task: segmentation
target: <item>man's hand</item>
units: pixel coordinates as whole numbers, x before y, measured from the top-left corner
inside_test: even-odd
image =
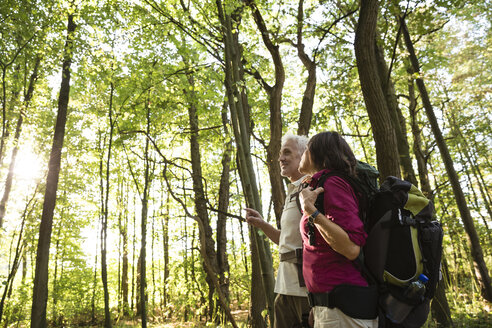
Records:
[[[324,190],[321,186],[313,190],[313,188],[311,187],[307,187],[300,192],[300,197],[299,197],[302,209],[305,215],[310,215],[316,211],[315,203],[318,196],[320,194],[324,192]]]
[[[246,214],[245,219],[247,223],[261,230],[265,233],[268,238],[278,245],[280,236],[280,231],[264,220],[259,212],[253,209],[249,208],[245,208]]]
[[[264,220],[259,212],[253,209],[249,208],[245,208],[246,214],[245,219],[247,223],[252,225],[255,227],[260,228],[260,226],[264,221]]]

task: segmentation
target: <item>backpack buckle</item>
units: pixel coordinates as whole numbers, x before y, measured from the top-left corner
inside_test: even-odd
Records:
[[[416,220],[413,217],[412,213],[408,211],[405,211],[409,214],[402,213],[401,209],[399,207],[398,209],[398,220],[401,226],[402,225],[409,225],[413,226],[416,224]]]

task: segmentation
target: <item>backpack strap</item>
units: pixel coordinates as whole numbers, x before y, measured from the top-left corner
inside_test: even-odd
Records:
[[[319,179],[315,187],[315,188],[324,186],[324,184],[328,178],[332,176],[336,176],[341,178],[347,182],[352,188],[358,200],[359,206],[359,216],[366,229],[367,213],[369,205],[369,199],[364,189],[358,179],[340,171],[332,171],[323,174]],[[324,213],[323,194],[319,194],[317,199],[315,203],[315,207],[322,213]]]
[[[295,198],[296,204],[302,216],[303,213],[302,208],[300,202],[299,196],[301,191],[308,186],[308,183],[304,182],[298,186],[296,191],[291,194],[289,199],[291,202],[293,198]]]

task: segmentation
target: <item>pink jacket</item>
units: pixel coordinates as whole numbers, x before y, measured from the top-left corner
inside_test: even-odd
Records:
[[[319,231],[315,227],[315,245],[309,245],[307,220],[307,216],[304,215],[300,223],[300,229],[303,241],[303,273],[308,291],[314,293],[318,293],[329,292],[336,286],[340,284],[347,284],[367,286],[367,282],[362,276],[355,263],[333,250],[323,238]],[[346,231],[351,241],[362,247],[365,243],[367,235],[363,228],[363,224],[358,215],[358,200],[351,186],[343,178],[336,176],[329,176],[324,183],[324,215]],[[316,173],[313,177],[310,185],[314,187],[322,174],[330,171],[326,169]]]

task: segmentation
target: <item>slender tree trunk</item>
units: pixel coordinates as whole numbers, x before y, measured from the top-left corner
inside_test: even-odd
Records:
[[[132,249],[132,270],[131,291],[131,310],[134,311],[135,307],[136,292],[135,292],[138,279],[135,274],[135,267],[140,267],[140,264],[135,265],[136,245],[136,225],[135,200],[134,198],[133,205],[133,211],[134,209],[133,218],[133,228]],[[139,315],[139,307],[138,303],[136,307],[137,309],[137,315]]]
[[[161,225],[162,223],[163,238],[163,242],[164,264],[163,289],[163,297],[164,303],[163,305],[166,309],[168,305],[168,294],[167,285],[170,272],[169,265],[169,207],[169,192],[168,194],[166,205],[166,212],[162,216]]]
[[[208,273],[205,267],[206,279],[209,288],[208,301],[208,312],[207,314],[209,319],[213,317],[214,305],[213,296],[215,289],[210,276],[218,274],[217,256],[215,250],[215,242],[212,237],[213,233],[210,224],[207,207],[207,201],[203,186],[200,149],[198,139],[198,134],[199,128],[198,121],[198,117],[194,100],[196,96],[194,92],[195,85],[194,80],[193,73],[189,72],[187,75],[189,86],[192,90],[189,92],[184,89],[184,93],[188,96],[189,100],[188,108],[190,131],[190,152],[192,168],[192,175],[194,196],[195,210],[197,215],[196,220],[200,220],[200,224],[204,230],[201,234],[205,239],[201,241],[201,245],[205,245],[205,249],[200,251],[207,257],[202,260],[208,262],[213,271]]]
[[[154,259],[155,259],[154,249],[155,239],[155,214],[154,212],[152,216],[151,235],[151,265],[152,285],[152,311],[155,311],[155,295],[156,289],[155,270],[155,263]]]
[[[465,156],[467,165],[469,165],[471,172],[475,179],[484,205],[487,211],[489,218],[492,218],[492,210],[490,202],[490,197],[489,193],[487,189],[487,185],[484,180],[480,168],[477,164],[476,156],[473,156],[473,151],[470,151],[470,146],[467,139],[463,134],[457,121],[455,116],[455,112],[451,110],[451,126],[455,134],[459,139],[461,153]],[[486,218],[483,218],[484,225],[486,226],[488,233],[489,229]],[[470,175],[469,177],[470,183],[472,183]],[[477,206],[478,211],[480,211],[479,206]],[[474,189],[473,191],[474,195],[475,193]],[[488,241],[491,241],[490,237]],[[464,159],[462,162],[465,163]]]
[[[312,59],[305,53],[305,46],[302,39],[304,22],[304,10],[303,8],[304,0],[299,0],[297,19],[297,41],[296,45],[298,56],[306,69],[308,74],[305,89],[303,95],[299,117],[297,135],[308,135],[311,123],[316,88],[317,78],[316,74],[317,64],[314,58]]]
[[[141,266],[142,268],[141,261],[141,257],[139,254],[137,261],[137,270],[135,280],[135,291],[136,305],[135,303],[136,311],[136,315],[141,317],[142,315],[142,304],[141,291],[140,293],[141,287]]]
[[[2,198],[0,202],[0,228],[2,227],[7,205],[11,189],[13,177],[14,177],[14,171],[19,145],[22,123],[23,125],[23,116],[27,110],[31,101],[34,90],[34,85],[37,79],[38,75],[38,71],[39,65],[41,61],[41,57],[37,56],[35,60],[33,71],[30,77],[28,89],[25,95],[24,99],[23,110],[20,111],[16,127],[14,138],[14,145],[11,156],[11,160],[9,165],[9,169],[6,180],[5,184],[4,193]]]
[[[483,297],[490,302],[492,302],[492,286],[491,279],[486,264],[484,260],[483,253],[475,226],[468,207],[466,201],[464,194],[459,182],[459,178],[455,170],[452,159],[439,126],[424,83],[423,79],[419,77],[416,81],[418,87],[421,95],[423,104],[444,164],[453,189],[457,205],[459,209],[464,226],[468,236],[471,248],[471,254],[474,262],[475,270],[479,278],[480,289]],[[413,68],[416,73],[420,73],[420,67],[418,61],[404,18],[400,20],[405,41]]]
[[[411,71],[409,71],[410,75],[408,83],[409,99],[409,110],[411,122],[411,129],[414,141],[413,146],[413,150],[417,161],[420,181],[420,188],[425,196],[430,199],[433,199],[433,195],[430,184],[427,166],[427,151],[423,149],[421,134],[421,130],[419,126],[416,108],[417,106],[415,95],[414,83]],[[449,306],[445,291],[446,285],[443,279],[438,284],[434,298],[431,304],[432,315],[436,320],[440,327],[449,327],[453,326],[453,323]],[[444,253],[443,255],[443,263],[445,260]]]
[[[122,224],[120,228],[120,233],[122,240],[122,263],[121,286],[121,292],[123,316],[129,316],[129,306],[128,299],[129,295],[128,272],[129,274],[128,247],[128,212],[125,207],[123,215],[123,220]],[[128,194],[123,192],[124,187],[122,182],[122,200],[128,200]],[[129,203],[127,201],[123,201],[121,205]]]
[[[98,282],[97,275],[98,255],[98,243],[96,243],[96,247],[94,263],[93,282],[93,287],[91,299],[91,323],[94,324],[96,323],[96,300],[97,280]],[[97,231],[100,231],[100,226],[99,228],[100,221],[99,221],[97,229]]]
[[[239,73],[241,65],[240,60],[240,51],[237,38],[237,34],[233,37],[231,17],[224,14],[221,1],[216,1],[220,20],[222,25],[225,50],[225,83],[232,124],[237,147],[238,161],[243,190],[246,200],[246,205],[260,211],[261,213],[261,204],[250,152],[249,135],[249,130],[246,124],[249,119],[248,115],[246,100],[242,92],[238,89],[238,85],[242,85],[242,81]],[[274,284],[273,266],[271,253],[267,242],[264,236],[259,236],[257,228],[251,228],[251,243],[256,246],[251,245],[252,257],[252,271],[261,269],[261,273],[256,271],[252,273],[252,286],[251,298],[253,299],[252,306],[256,304],[262,304],[255,300],[261,297],[258,291],[264,293],[264,298],[266,302],[270,318],[273,318]],[[253,327],[260,327],[262,309],[253,306],[252,313]]]
[[[400,170],[396,137],[387,106],[385,97],[378,72],[378,68],[375,45],[376,41],[376,28],[379,6],[379,1],[375,0],[366,0],[361,2],[359,18],[355,35],[355,52],[360,82],[375,141],[378,170],[381,172],[381,180],[390,175],[400,177]]]
[[[106,163],[105,182],[103,184],[103,162],[101,157],[101,165],[100,169],[101,173],[101,190],[102,212],[101,239],[101,272],[104,294],[105,313],[104,326],[106,328],[111,328],[111,321],[110,304],[107,271],[107,230],[109,214],[108,201],[109,203],[110,177],[110,168],[112,149],[113,133],[114,129],[113,112],[113,102],[114,86],[112,82],[111,81],[110,85],[109,112],[108,110],[110,128],[109,135],[108,150]],[[105,189],[103,188],[105,183]]]
[[[226,145],[222,159],[222,170],[219,188],[218,208],[219,212],[217,218],[217,260],[219,272],[219,281],[222,292],[228,303],[230,301],[229,290],[229,264],[227,250],[227,216],[224,214],[228,212],[230,192],[230,171],[232,147],[232,141],[229,141]],[[227,104],[224,104],[222,114],[222,118],[225,137],[229,136],[229,132],[227,126]]]
[[[38,188],[37,187],[32,197],[26,205],[22,215],[22,219],[17,243],[15,251],[15,255],[11,265],[9,273],[5,282],[4,292],[0,301],[0,322],[2,322],[2,318],[6,299],[8,298],[13,286],[13,281],[16,274],[21,261],[25,255],[24,248],[25,250],[24,234],[24,230],[26,218],[30,216],[35,206],[31,206],[31,210],[29,210],[29,206],[34,202]]]
[[[4,165],[3,164],[3,161],[5,150],[4,151],[7,135],[7,105],[6,86],[7,88],[6,79],[6,74],[8,66],[6,65],[2,62],[2,131],[0,139],[0,166]]]
[[[190,126],[190,149],[192,168],[192,175],[195,204],[196,217],[194,217],[198,224],[199,230],[200,252],[202,256],[203,264],[207,276],[206,280],[209,288],[208,301],[209,308],[208,317],[212,319],[214,311],[214,301],[213,296],[215,291],[218,295],[220,304],[223,310],[228,314],[229,320],[234,327],[238,327],[231,313],[227,298],[223,294],[217,275],[219,275],[219,270],[217,260],[217,255],[215,249],[215,242],[212,236],[213,235],[208,214],[207,205],[202,179],[201,159],[198,138],[199,125],[198,124],[198,118],[194,101],[196,98],[194,91],[195,83],[191,72],[186,75],[191,88],[191,93],[185,92],[190,98],[188,109]]]
[[[147,293],[146,270],[146,242],[147,228],[148,206],[148,196],[151,182],[150,173],[149,146],[149,138],[147,137],[145,143],[144,162],[145,160],[144,187],[142,197],[141,226],[141,239],[140,262],[140,289],[141,311],[142,328],[147,328]],[[147,124],[147,136],[150,133],[150,109],[147,100],[146,104]]]
[[[55,239],[56,241],[55,245],[54,258],[53,262],[54,262],[53,278],[52,299],[52,319],[55,324],[58,325],[60,324],[60,319],[57,312],[58,292],[58,287],[57,283],[58,273],[58,264],[60,256],[59,257],[60,249],[60,226],[59,226],[55,235]],[[63,215],[61,217],[63,220]]]
[[[427,164],[427,158],[428,156],[427,151],[422,144],[421,129],[418,122],[419,122],[417,112],[417,103],[415,95],[415,90],[413,78],[412,79],[413,70],[408,70],[409,76],[408,81],[409,103],[409,110],[411,122],[411,128],[413,139],[413,152],[416,158],[419,175],[420,187],[421,190],[426,197],[433,200],[434,196],[430,185]]]
[[[267,165],[269,173],[275,216],[277,224],[280,228],[280,220],[282,213],[285,200],[285,192],[280,171],[280,166],[278,160],[278,154],[280,153],[282,133],[281,108],[282,93],[285,80],[285,72],[280,53],[278,44],[274,44],[270,37],[269,31],[261,13],[254,0],[244,0],[247,5],[251,8],[253,17],[260,32],[264,43],[272,58],[275,70],[275,85],[269,86],[257,73],[256,77],[261,80],[261,84],[269,96],[270,126],[270,139],[267,148]]]
[[[70,88],[70,69],[73,53],[73,35],[75,30],[74,15],[68,14],[67,37],[64,50],[64,58],[63,62],[61,87],[58,102],[58,111],[52,148],[49,162],[48,171],[43,208],[40,227],[36,261],[31,318],[31,328],[45,328],[47,324],[46,319],[46,311],[48,292],[48,268],[53,216],[56,202],[56,194],[57,190],[61,159],[61,154],[65,132]]]
[[[385,96],[386,103],[395,133],[397,143],[397,147],[399,156],[400,166],[404,180],[408,181],[417,187],[418,184],[412,164],[412,160],[410,156],[409,146],[406,133],[405,122],[400,123],[401,111],[399,107],[393,82],[389,75],[389,71],[384,56],[383,49],[375,41],[376,60],[377,60],[379,76],[382,90]]]

